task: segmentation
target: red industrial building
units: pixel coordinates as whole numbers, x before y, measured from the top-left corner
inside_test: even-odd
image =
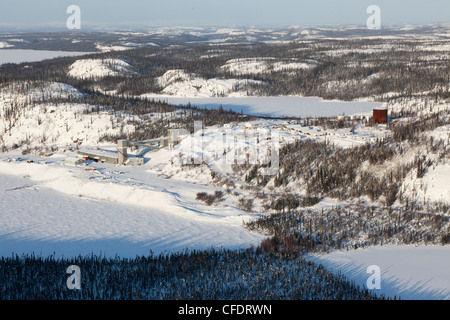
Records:
[[[377,109],[373,109],[373,123],[387,123],[388,121],[388,112],[387,108],[379,108]]]

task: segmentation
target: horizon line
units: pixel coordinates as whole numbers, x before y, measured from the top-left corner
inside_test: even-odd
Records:
[[[27,32],[32,33],[43,32],[46,28],[50,32],[54,31],[59,32],[66,31],[70,32],[99,31],[109,32],[116,31],[141,31],[144,29],[151,30],[174,29],[190,29],[194,30],[209,29],[220,29],[233,28],[242,30],[254,28],[257,29],[266,29],[313,28],[323,28],[328,29],[335,28],[360,28],[367,29],[364,24],[351,23],[347,24],[295,24],[287,25],[251,24],[247,25],[243,24],[230,24],[224,25],[218,24],[214,25],[210,24],[200,25],[177,24],[169,25],[152,25],[144,23],[137,23],[126,25],[127,23],[111,25],[106,25],[98,23],[86,22],[82,24],[81,29],[68,29],[65,25],[60,22],[50,22],[50,23],[30,25],[7,23],[0,23],[0,33],[5,32]],[[394,23],[382,25],[382,28],[375,31],[381,31],[384,29],[392,29],[406,27],[414,27],[418,28],[431,27],[441,27],[450,26],[450,22],[416,23],[405,23]]]

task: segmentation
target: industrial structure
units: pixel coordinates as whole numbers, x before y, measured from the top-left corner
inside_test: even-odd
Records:
[[[78,154],[85,160],[92,160],[104,163],[137,166],[144,164],[143,156],[148,152],[155,151],[168,146],[171,150],[178,142],[178,131],[174,129],[171,129],[168,136],[139,142],[135,142],[126,140],[118,140],[117,145],[117,152],[101,149],[83,148],[85,149],[78,150]],[[128,147],[133,147],[138,148],[139,151],[137,155],[132,154],[128,154]]]
[[[377,109],[373,109],[373,123],[388,123],[388,109],[386,108],[375,108]]]

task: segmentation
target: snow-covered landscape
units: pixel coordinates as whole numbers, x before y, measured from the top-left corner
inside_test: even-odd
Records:
[[[48,164],[6,163],[2,161],[0,166],[1,176],[1,239],[0,254],[6,257],[12,254],[29,254],[34,253],[45,257],[54,254],[58,257],[72,257],[94,254],[132,258],[136,256],[148,255],[151,251],[157,254],[169,251],[179,251],[188,248],[204,249],[215,248],[244,248],[252,244],[257,245],[262,239],[261,235],[248,232],[242,228],[242,222],[252,217],[241,210],[225,207],[209,208],[195,202],[195,193],[201,191],[209,192],[212,188],[205,186],[196,186],[184,181],[172,181],[165,179],[152,170],[157,160],[152,160],[139,170],[113,168],[106,166],[73,167],[64,164],[64,156],[55,155],[49,158]]]
[[[419,50],[409,56],[408,38],[415,31],[394,29],[376,39],[355,34],[351,46],[337,30],[290,29],[279,33],[275,30],[201,29],[189,30],[168,28],[141,33],[123,32],[120,41],[97,40],[97,35],[69,38],[71,43],[98,51],[47,51],[17,48],[30,43],[26,37],[7,35],[0,42],[0,256],[52,257],[61,260],[93,255],[109,259],[169,255],[182,262],[177,254],[189,250],[203,257],[228,249],[215,263],[245,249],[245,267],[254,263],[245,286],[236,280],[236,286],[260,288],[265,266],[259,262],[271,259],[291,276],[292,283],[301,283],[302,259],[322,266],[333,275],[313,269],[312,281],[337,284],[317,292],[295,288],[271,275],[273,291],[242,293],[255,298],[358,299],[362,297],[445,300],[450,299],[450,182],[450,128],[448,66],[448,25],[434,30],[419,30],[415,36]],[[375,265],[381,269],[381,288],[367,291],[368,267]],[[147,292],[148,297],[175,299],[171,294],[183,295],[183,286],[161,293]],[[382,63],[390,51],[405,50],[392,58],[398,65]],[[346,281],[353,281],[359,287],[344,294],[336,288],[349,288]],[[375,121],[375,110],[386,110],[386,121]],[[218,298],[227,298],[228,287]],[[162,38],[175,41],[164,44]],[[8,287],[0,287],[0,296]]]

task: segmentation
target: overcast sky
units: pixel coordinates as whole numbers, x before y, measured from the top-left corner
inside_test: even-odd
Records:
[[[154,27],[161,26],[272,26],[313,25],[365,25],[366,21],[369,16],[366,12],[367,6],[375,4],[381,8],[381,20],[384,25],[445,23],[450,21],[450,0],[379,0],[375,1],[357,0],[174,0],[128,0],[124,1],[114,0],[0,0],[0,26],[14,25],[31,27],[45,25],[59,27],[65,27],[68,16],[66,10],[69,5],[78,5],[81,10],[81,17],[82,27],[97,26],[111,27],[144,26]]]

